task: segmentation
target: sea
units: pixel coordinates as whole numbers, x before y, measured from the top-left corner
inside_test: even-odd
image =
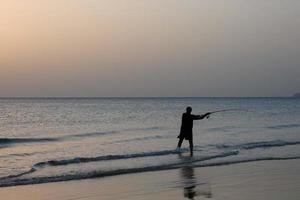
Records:
[[[194,167],[208,167],[266,160],[300,159],[300,98],[294,98],[0,98],[0,187],[97,178],[134,173],[142,173],[150,171],[167,170],[180,168],[188,163]],[[219,110],[228,110],[211,114],[210,118],[194,121],[194,156],[189,159],[183,159],[189,156],[189,146],[188,141],[184,141],[180,154],[176,149],[181,122],[181,117],[187,106],[191,106],[194,114],[202,114]]]

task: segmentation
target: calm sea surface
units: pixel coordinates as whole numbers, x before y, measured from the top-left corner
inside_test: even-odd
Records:
[[[0,186],[8,186],[100,177],[130,173],[179,168],[187,162],[197,167],[218,165],[263,160],[300,158],[300,99],[292,98],[102,98],[86,99],[82,98],[52,99],[0,99]],[[193,114],[201,114],[221,109],[241,109],[213,114],[210,118],[194,122],[194,142],[195,148],[194,157],[188,160],[180,158],[175,150],[181,121],[181,116],[187,106],[193,106]],[[188,142],[184,141],[183,146],[183,154],[188,154]]]

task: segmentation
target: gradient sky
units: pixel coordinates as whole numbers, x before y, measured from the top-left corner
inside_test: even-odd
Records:
[[[43,96],[198,96],[288,96],[300,91],[300,0],[294,0],[143,0],[0,0],[0,97]]]

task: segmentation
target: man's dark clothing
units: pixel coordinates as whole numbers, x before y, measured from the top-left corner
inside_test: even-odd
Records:
[[[193,120],[198,120],[203,118],[199,115],[194,115],[186,113],[183,113],[182,118],[182,122],[179,136],[178,137],[179,139],[192,140],[193,138]]]

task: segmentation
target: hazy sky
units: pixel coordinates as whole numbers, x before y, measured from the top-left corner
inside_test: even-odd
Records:
[[[0,0],[0,97],[15,96],[287,96],[300,91],[300,0],[165,0]]]

